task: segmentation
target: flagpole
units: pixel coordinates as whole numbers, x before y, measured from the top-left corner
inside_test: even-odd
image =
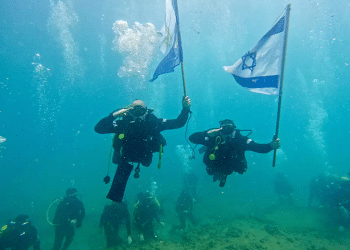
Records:
[[[284,74],[285,68],[285,60],[286,56],[287,44],[289,28],[289,22],[290,16],[291,4],[288,4],[287,6],[286,19],[286,23],[285,42],[283,48],[282,66],[281,71],[281,79],[279,89],[278,111],[277,113],[276,132],[275,131],[274,139],[277,139],[278,137],[279,124],[280,122],[281,108],[283,89]],[[277,149],[274,149],[273,162],[272,166],[275,167],[276,161],[276,157]]]
[[[178,10],[177,0],[175,0],[175,5],[176,10],[175,10],[177,22],[178,32],[178,43],[181,44],[180,49],[180,58],[182,74],[183,84],[184,96],[187,96],[186,85],[185,75],[184,68],[183,58],[182,43],[180,30],[180,26]]]
[[[184,96],[187,96],[186,85],[185,75],[184,70],[184,65],[182,60],[181,65],[182,72],[183,84]]]

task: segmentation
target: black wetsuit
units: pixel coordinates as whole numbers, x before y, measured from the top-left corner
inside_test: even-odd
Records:
[[[66,196],[59,204],[56,210],[55,216],[53,222],[55,225],[55,241],[54,246],[51,250],[57,250],[61,249],[61,246],[65,236],[66,240],[62,249],[62,250],[66,250],[69,246],[72,243],[75,231],[74,224],[75,219],[77,228],[81,227],[83,219],[85,216],[85,211],[83,203],[75,196]]]
[[[280,173],[278,173],[274,181],[273,180],[273,185],[274,191],[277,197],[278,201],[280,205],[290,206],[294,205],[294,202],[292,196],[294,189],[292,185],[286,176]]]
[[[28,250],[32,245],[34,250],[40,250],[40,242],[38,237],[36,228],[29,222],[27,222],[20,224],[13,222],[7,223],[7,229],[1,232],[0,237],[0,250],[4,250],[10,248],[13,250]]]
[[[313,205],[315,199],[317,201],[319,206],[323,206],[325,211],[328,213],[332,221],[338,225],[341,225],[347,228],[350,226],[350,180],[346,177],[341,177],[337,175],[326,175],[320,174],[312,179],[310,185],[310,191],[308,205],[309,207]]]
[[[207,149],[204,155],[203,161],[207,167],[207,171],[210,176],[218,172],[222,173],[224,175],[230,175],[233,171],[242,174],[246,172],[247,166],[245,155],[245,151],[251,151],[259,153],[267,153],[273,150],[270,144],[260,144],[256,143],[247,137],[240,134],[239,130],[234,130],[231,137],[229,137],[224,141],[221,136],[210,137],[207,131],[194,133],[188,138],[192,143],[204,145]],[[210,153],[215,155],[215,160],[210,160],[209,157]],[[217,145],[217,150],[214,149]]]
[[[173,119],[169,120],[158,118],[154,115],[150,113],[146,114],[144,119],[134,119],[133,115],[128,114],[123,119],[119,120],[111,114],[99,121],[95,127],[95,131],[100,134],[115,133],[113,163],[118,164],[118,168],[114,177],[113,182],[107,197],[111,200],[118,202],[121,202],[123,198],[127,182],[133,168],[132,163],[140,163],[144,166],[148,167],[152,161],[153,152],[159,150],[159,144],[165,145],[165,140],[160,133],[165,130],[177,129],[185,125],[188,117],[189,109],[183,109],[177,119]]]
[[[126,202],[118,203],[114,202],[106,205],[100,219],[100,228],[104,227],[104,232],[106,237],[107,247],[115,246],[122,243],[122,241],[118,234],[120,225],[125,223],[127,231],[127,235],[131,237],[131,228],[130,215],[127,206]]]
[[[159,214],[160,210],[160,205],[157,199],[156,199],[152,197],[147,197],[149,198],[144,198],[136,204],[133,211],[133,215],[135,226],[139,233],[142,233],[145,239],[153,239],[157,237],[154,230],[153,226],[153,222],[154,218],[159,224],[160,222]]]
[[[194,200],[192,196],[191,195],[189,190],[184,190],[180,195],[177,200],[176,205],[176,211],[179,215],[180,225],[178,226],[172,227],[175,229],[179,229],[184,230],[186,226],[186,219],[189,219],[191,223],[195,225],[196,221],[193,214],[193,210]]]

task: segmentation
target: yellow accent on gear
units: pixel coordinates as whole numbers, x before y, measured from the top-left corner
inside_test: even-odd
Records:
[[[213,161],[214,160],[216,159],[215,153],[218,149],[218,145],[220,144],[222,140],[221,136],[217,136],[215,139],[215,145],[213,149],[213,153],[209,155],[209,159]]]
[[[159,151],[159,156],[158,169],[161,169],[161,163],[163,152],[163,146],[164,145],[160,144]]]
[[[160,206],[160,204],[156,197],[154,197],[154,202],[159,208]]]
[[[4,225],[1,229],[1,231],[3,231],[7,229],[8,225]]]
[[[51,208],[56,202],[64,200],[63,199],[63,197],[59,198],[58,198],[53,201],[49,206],[46,212],[46,216],[47,222],[51,225],[55,226],[59,224],[55,224],[51,222],[49,216],[49,212]]]
[[[209,159],[213,161],[214,159],[215,161],[216,156],[215,158],[215,154],[210,154],[209,157]]]
[[[121,140],[124,139],[125,135],[123,134],[119,134],[118,138]]]

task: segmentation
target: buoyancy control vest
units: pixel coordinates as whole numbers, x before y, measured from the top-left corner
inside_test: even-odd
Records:
[[[125,158],[128,162],[128,158],[132,158],[134,162],[140,162],[134,159],[141,158],[146,155],[150,155],[151,156],[154,152],[158,152],[162,153],[163,148],[166,144],[166,140],[160,132],[156,131],[157,123],[157,117],[151,113],[151,111],[145,115],[144,119],[140,119],[136,118],[131,115],[127,115],[121,120],[122,124],[122,133],[115,135],[113,141],[114,154],[113,155],[113,163],[119,164],[122,158]],[[133,154],[132,156],[129,154]]]
[[[203,162],[210,168],[218,170],[223,171],[227,174],[232,174],[233,171],[242,174],[246,172],[247,166],[247,162],[245,157],[245,153],[244,144],[248,139],[248,137],[241,135],[240,130],[235,130],[232,136],[227,138],[225,142],[220,135],[209,139],[210,146],[206,151],[204,155]]]

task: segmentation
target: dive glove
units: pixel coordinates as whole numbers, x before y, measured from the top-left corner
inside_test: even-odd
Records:
[[[113,116],[116,117],[121,117],[125,115],[127,111],[128,113],[129,109],[124,109],[126,108],[122,109],[121,109],[117,111],[112,113]]]
[[[280,139],[278,138],[274,139],[276,138],[273,138],[273,141],[270,142],[270,145],[274,150],[280,148]]]
[[[183,108],[190,109],[191,103],[191,101],[188,96],[184,96],[182,102],[182,104]]]

